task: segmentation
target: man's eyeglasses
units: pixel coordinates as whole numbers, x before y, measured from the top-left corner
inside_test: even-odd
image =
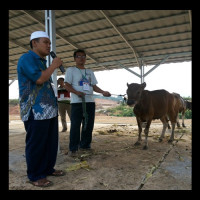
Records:
[[[77,55],[76,58],[86,58],[86,56],[83,56]]]

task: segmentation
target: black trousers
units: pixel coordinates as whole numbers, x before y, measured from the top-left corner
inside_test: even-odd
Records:
[[[79,147],[80,148],[87,149],[87,148],[91,148],[92,134],[93,129],[94,125],[95,113],[95,103],[93,102],[88,102],[90,103],[86,103],[86,111],[88,115],[88,120],[86,128],[86,130],[83,130],[84,120],[85,120],[83,116],[83,110],[82,103],[72,103],[71,106],[71,120],[70,137],[69,150],[72,151],[77,151]],[[82,129],[80,132],[81,126],[82,123]]]
[[[25,129],[27,133],[26,136],[26,145],[25,152],[27,167],[27,174],[30,181],[36,181],[40,179],[44,178],[48,175],[52,174],[55,170],[54,167],[56,162],[58,146],[58,117],[52,118],[53,119],[39,120],[34,120],[32,110],[28,120],[24,122]]]

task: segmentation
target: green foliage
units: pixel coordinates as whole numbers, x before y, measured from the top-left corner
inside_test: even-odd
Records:
[[[9,99],[9,105],[18,105],[19,103],[19,99]]]
[[[127,117],[130,117],[135,116],[133,112],[133,107],[130,107],[125,104],[121,103],[123,104],[120,104],[120,105],[113,108],[109,108],[106,110],[106,114],[107,113],[111,116]],[[185,119],[192,119],[192,111],[190,110],[186,110],[185,115]],[[181,113],[179,113],[179,118],[181,118]]]
[[[190,110],[186,110],[185,115],[185,119],[192,119],[192,111]],[[179,114],[179,119],[183,118],[182,117],[182,114],[180,112]]]
[[[189,95],[188,97],[181,97],[185,100],[192,101],[192,99]]]
[[[186,110],[185,115],[185,119],[192,119],[192,111],[190,110]],[[191,102],[192,100],[193,99],[189,96],[187,97],[182,97],[183,99]],[[182,116],[180,112],[179,114],[179,118],[183,117]]]
[[[107,109],[107,111],[105,112],[109,113],[110,116],[115,116],[124,117],[128,117],[135,116],[133,112],[133,107],[130,107],[126,105],[122,104],[116,107]]]

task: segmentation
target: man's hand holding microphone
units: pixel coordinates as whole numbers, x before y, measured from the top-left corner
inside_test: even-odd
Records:
[[[56,59],[57,57],[56,54],[52,51],[50,52],[50,54],[53,59],[53,61],[58,59]],[[59,67],[62,73],[64,73],[65,71],[64,67],[62,66],[62,63],[59,65]],[[53,65],[53,62],[52,62]],[[61,62],[62,62],[62,61]],[[56,68],[57,68],[57,67]]]
[[[55,57],[52,62],[51,65],[54,69],[55,71],[55,69],[60,67],[63,63],[63,62],[59,57]]]

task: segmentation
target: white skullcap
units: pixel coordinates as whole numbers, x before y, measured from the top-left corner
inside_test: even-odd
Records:
[[[30,37],[30,42],[32,39],[44,37],[46,38],[49,38],[50,39],[46,32],[40,31],[36,31],[32,33]]]

